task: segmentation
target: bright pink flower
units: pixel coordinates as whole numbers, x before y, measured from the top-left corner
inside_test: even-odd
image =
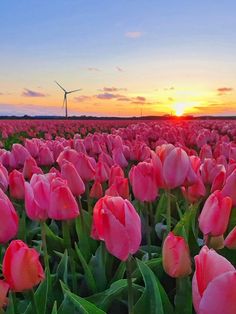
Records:
[[[232,201],[230,197],[224,197],[221,191],[217,190],[209,196],[205,203],[201,213],[199,217],[199,227],[203,234],[206,235],[218,236],[222,235],[226,231],[228,224],[232,205]]]
[[[12,145],[12,151],[11,151],[14,156],[15,159],[18,167],[19,167],[23,166],[26,159],[26,158],[30,156],[30,154],[28,150],[22,145],[17,143],[16,143]]]
[[[227,178],[224,186],[222,190],[222,194],[225,196],[227,196],[231,197],[233,205],[234,207],[236,204],[236,170],[234,170]]]
[[[6,168],[0,163],[0,188],[5,192],[6,192],[8,187],[9,181],[8,172]]]
[[[224,242],[224,244],[227,248],[232,249],[236,249],[236,225],[227,236]]]
[[[66,162],[62,165],[61,170],[61,174],[63,179],[66,179],[68,185],[70,189],[74,196],[79,196],[85,192],[85,186],[83,181],[79,175],[74,165],[70,162]]]
[[[139,162],[137,166],[133,166],[130,171],[129,175],[129,179],[131,183],[133,191],[135,198],[139,200],[144,202],[145,201],[151,202],[155,200],[158,194],[158,189],[156,181],[155,173],[154,168],[152,163],[143,162]]]
[[[95,172],[96,170],[95,176],[95,180],[101,182],[101,183],[104,182],[108,181],[110,173],[110,169],[106,162],[98,161],[96,165]]]
[[[30,219],[35,220],[46,220],[48,217],[48,213],[50,194],[50,176],[46,175],[38,175],[34,174],[31,179],[30,182],[31,183],[25,182],[25,207],[27,215]]]
[[[184,182],[187,176],[189,169],[190,165],[190,161],[188,156],[184,150],[178,147],[172,149],[169,153],[164,160],[163,165],[163,176],[165,184],[167,188],[172,189],[182,185]]]
[[[93,180],[95,176],[95,171],[96,163],[94,159],[83,153],[77,153],[78,155],[75,166],[79,174],[83,180],[87,182]]]
[[[109,186],[111,186],[115,180],[117,178],[115,177],[120,177],[124,178],[124,172],[122,168],[118,165],[113,165],[110,169],[109,184]]]
[[[101,183],[98,181],[94,181],[94,182],[91,188],[89,196],[96,199],[100,199],[103,195],[103,189]]]
[[[34,249],[29,247],[23,242],[19,240],[13,240],[10,244],[5,253],[2,266],[3,270],[3,275],[10,287],[10,289],[16,292],[19,292],[31,289],[36,285],[40,283],[44,278],[44,272],[41,264],[39,260],[39,253]]]
[[[198,201],[203,197],[204,197],[206,193],[206,189],[204,185],[200,176],[198,176],[198,181],[194,184],[188,187],[181,187],[182,192],[184,196],[189,202],[194,203]]]
[[[8,300],[7,295],[9,289],[9,285],[6,281],[2,280],[0,280],[0,308],[2,308],[7,305]]]
[[[17,214],[11,202],[5,193],[0,189],[0,239],[0,243],[3,243],[2,244],[7,242],[16,236],[18,229],[18,223],[19,219]]]
[[[16,170],[14,170],[10,173],[9,178],[9,186],[11,198],[12,197],[16,199],[24,199],[24,184],[25,182],[24,177],[22,173]]]
[[[230,314],[234,314],[236,310],[235,298],[236,292],[236,274],[235,269],[231,263],[224,257],[216,253],[212,248],[210,251],[206,245],[200,251],[199,255],[195,256],[195,262],[196,268],[192,282],[192,290],[194,307],[197,314],[220,314],[225,313]]]
[[[27,179],[31,179],[32,175],[35,173],[35,169],[38,167],[36,162],[34,158],[30,156],[28,157],[27,157],[24,163],[23,172],[24,177]],[[41,169],[42,173],[43,175],[43,172]]]
[[[52,152],[49,148],[48,146],[44,145],[45,146],[41,146],[39,150],[38,160],[38,164],[41,166],[49,166],[53,164],[54,162],[54,157]]]
[[[116,164],[120,166],[122,168],[123,168],[127,167],[128,163],[128,162],[125,157],[121,147],[117,147],[113,149],[112,154],[113,159],[115,163]]]
[[[93,217],[92,238],[99,239],[105,242],[107,250],[113,255],[123,261],[127,260],[129,254],[133,254],[137,252],[139,248],[141,241],[141,223],[140,218],[132,204],[127,200],[125,200],[120,197],[105,196],[96,203],[93,213]]]
[[[163,266],[166,273],[170,276],[175,278],[187,276],[192,272],[190,256],[189,250],[188,246],[183,237],[179,236],[175,236],[172,232],[170,232],[164,241],[162,250],[163,262]]]
[[[50,188],[51,188],[50,192],[50,196],[48,212],[48,217],[57,220],[67,220],[76,218],[79,214],[79,208],[77,203],[73,195],[65,181],[59,178],[56,178],[52,180]]]

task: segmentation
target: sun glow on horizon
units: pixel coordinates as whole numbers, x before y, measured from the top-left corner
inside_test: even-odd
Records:
[[[185,112],[186,108],[190,107],[189,106],[188,104],[184,103],[175,103],[173,106],[175,113],[175,115],[179,117],[183,115]]]

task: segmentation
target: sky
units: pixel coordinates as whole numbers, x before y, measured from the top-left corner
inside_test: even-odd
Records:
[[[0,0],[0,115],[64,115],[63,92],[56,84],[55,79],[68,91],[81,88],[78,92],[68,94],[68,115],[126,116],[176,114],[211,115],[236,115],[236,0],[217,0],[121,0],[117,1],[107,0]]]

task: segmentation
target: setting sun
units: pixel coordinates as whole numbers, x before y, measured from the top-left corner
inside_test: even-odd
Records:
[[[188,107],[188,105],[183,103],[177,103],[172,107],[174,107],[175,115],[178,116],[182,116],[185,112],[186,107]]]

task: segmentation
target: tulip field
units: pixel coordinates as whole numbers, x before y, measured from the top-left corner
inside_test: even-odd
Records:
[[[106,314],[236,314],[236,122],[232,120],[190,120],[175,119],[162,121],[112,120],[0,120],[0,313],[15,314]]]

